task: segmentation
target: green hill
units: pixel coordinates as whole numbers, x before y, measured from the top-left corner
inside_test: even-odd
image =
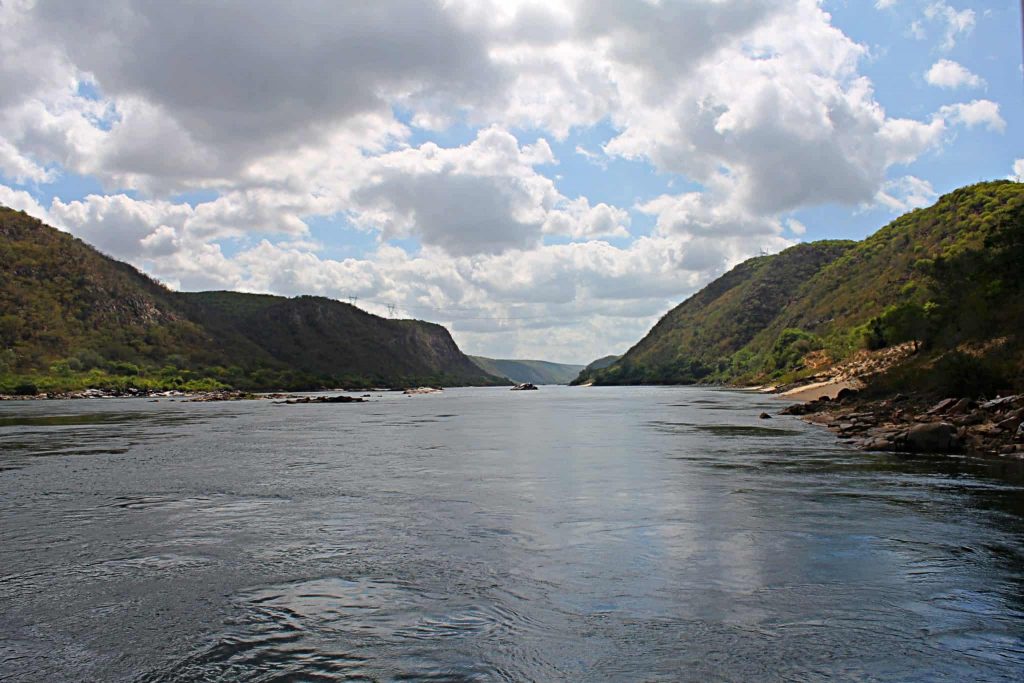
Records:
[[[622,355],[609,355],[596,359],[583,368],[583,371],[590,371],[604,369],[620,359]]]
[[[414,384],[470,385],[504,383],[480,370],[458,348],[445,328],[422,321],[381,319],[348,304],[318,297],[291,298],[230,292],[175,293],[126,264],[108,258],[80,240],[41,223],[23,213],[0,207],[0,393],[34,385],[43,390],[122,386],[199,389],[226,386],[248,389],[305,389],[336,386],[404,386]]]
[[[1024,313],[1024,184],[998,180],[963,188],[942,197],[934,206],[904,215],[861,242],[821,242],[795,246],[779,254],[751,259],[733,269],[664,316],[648,335],[610,367],[580,377],[601,384],[779,381],[810,373],[806,360],[812,352],[831,363],[842,360],[862,348],[876,348],[911,340],[920,350],[904,370],[921,378],[902,376],[900,380],[937,386],[942,383],[963,385],[963,391],[1021,386],[1021,332]]]
[[[550,384],[569,384],[579,373],[584,367],[580,365],[563,364],[537,360],[523,360],[493,359],[477,356],[468,356],[472,361],[487,373],[500,377],[505,377],[517,383]]]
[[[578,381],[593,379],[600,383],[633,384],[678,384],[693,383],[722,373],[734,355],[781,313],[805,281],[854,246],[854,242],[819,242],[794,246],[777,255],[753,258],[739,265],[666,314],[645,337],[621,358],[607,367],[581,375]]]

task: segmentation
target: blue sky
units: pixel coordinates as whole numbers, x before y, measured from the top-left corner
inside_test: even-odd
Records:
[[[374,4],[231,2],[190,9],[123,0],[90,7],[62,0],[0,6],[0,202],[28,211],[183,290],[218,288],[358,298],[367,309],[383,315],[391,302],[400,314],[444,323],[468,353],[579,362],[626,349],[664,312],[742,259],[804,240],[864,237],[902,213],[966,183],[1024,174],[1020,4],[1007,0],[801,0],[522,2],[382,2]]]

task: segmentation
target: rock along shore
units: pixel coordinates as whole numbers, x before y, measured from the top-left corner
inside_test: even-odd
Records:
[[[950,397],[931,404],[903,395],[877,400],[862,397],[857,391],[845,390],[833,400],[825,397],[809,402],[794,404],[782,410],[780,414],[801,416],[807,421],[826,426],[843,440],[865,450],[931,453],[957,453],[980,456],[999,456],[1024,458],[1024,395],[1013,395],[978,401],[967,398]]]

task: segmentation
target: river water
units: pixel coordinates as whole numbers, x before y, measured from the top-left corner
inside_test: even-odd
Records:
[[[5,681],[658,680],[1020,680],[1024,669],[1024,487],[1016,464],[865,454],[839,444],[830,433],[791,418],[757,419],[781,404],[764,396],[708,388],[543,388],[536,392],[468,388],[412,397],[384,393],[365,404],[190,403],[136,400],[0,403],[0,679]]]

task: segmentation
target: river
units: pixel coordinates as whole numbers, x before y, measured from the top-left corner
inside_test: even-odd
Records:
[[[366,404],[193,403],[131,399],[0,403],[0,681],[318,681],[351,680],[513,681],[808,680],[1020,680],[1024,667],[1024,490],[1018,462],[983,463],[951,458],[908,458],[854,451],[823,430],[791,418],[757,419],[782,405],[770,397],[711,388],[546,388],[516,393],[503,388],[450,390],[434,395],[377,394]]]

